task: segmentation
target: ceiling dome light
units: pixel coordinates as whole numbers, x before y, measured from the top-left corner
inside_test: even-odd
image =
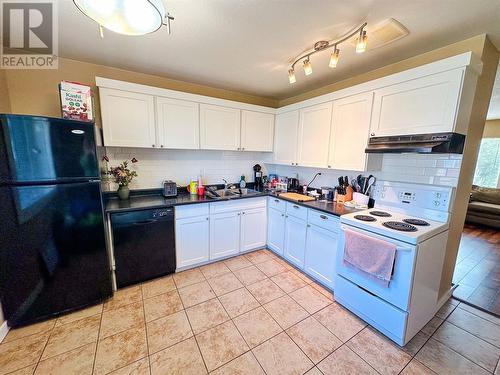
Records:
[[[154,32],[166,23],[167,28],[170,34],[170,27],[169,23],[173,18],[167,13],[163,4],[162,0],[73,0],[80,11],[103,27],[120,34],[129,35],[142,35]]]
[[[295,74],[293,69],[289,69],[288,71],[288,75],[289,83],[292,84],[296,82],[296,79]]]
[[[303,67],[305,75],[309,75],[312,74],[312,66],[308,57],[303,63]]]
[[[362,53],[366,51],[367,45],[367,35],[365,30],[361,30],[360,33],[359,37],[357,38],[356,45],[356,53]]]
[[[339,59],[340,50],[339,49],[335,47],[333,52],[331,54],[329,63],[329,67],[332,68],[336,68],[338,63]]]

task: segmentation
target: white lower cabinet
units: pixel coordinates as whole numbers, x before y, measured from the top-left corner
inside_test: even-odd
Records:
[[[304,269],[304,264],[306,241],[307,224],[306,221],[287,215],[285,222],[285,234],[284,253],[284,257],[300,269]]]
[[[248,209],[241,212],[240,234],[240,251],[249,251],[258,248],[265,247],[266,243],[267,223],[267,215],[265,206],[260,208]]]
[[[232,255],[238,254],[240,250],[240,220],[241,212],[224,212],[210,215],[210,260],[218,259]]]
[[[338,232],[329,231],[318,226],[308,224],[307,231],[307,235],[305,255],[305,271],[311,276],[330,288],[334,288],[335,266],[336,252],[338,240]]]
[[[268,213],[268,224],[267,243],[267,247],[282,257],[284,254],[284,249],[285,227],[285,213],[273,208],[269,208]]]
[[[176,232],[176,250],[177,268],[186,267],[205,262],[209,260],[209,219],[208,215],[204,215],[176,220],[175,228]]]

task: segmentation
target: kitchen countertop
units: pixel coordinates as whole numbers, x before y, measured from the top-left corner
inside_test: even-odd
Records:
[[[197,204],[251,198],[265,196],[272,196],[279,197],[279,194],[270,192],[264,192],[246,196],[226,198],[218,198],[214,199],[210,198],[194,196],[187,193],[179,193],[177,197],[164,198],[161,194],[133,195],[127,200],[121,200],[116,197],[112,197],[105,199],[105,203],[104,208],[106,213],[113,214],[111,213],[130,211],[145,209],[151,209],[169,207],[188,204]],[[338,216],[348,213],[354,212],[359,210],[346,207],[342,204],[338,204],[334,202],[320,200],[305,202],[298,202],[288,199],[280,197],[283,200],[292,202],[299,205],[324,212],[330,214]]]

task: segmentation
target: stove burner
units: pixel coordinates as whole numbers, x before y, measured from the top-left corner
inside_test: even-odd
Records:
[[[382,223],[385,227],[396,230],[400,231],[411,232],[417,231],[417,228],[414,226],[403,222],[391,221],[387,221],[389,222],[384,222]]]
[[[371,211],[370,214],[375,216],[384,217],[391,217],[392,215],[386,212],[382,211]]]
[[[354,218],[358,220],[369,222],[377,221],[375,220],[377,219],[373,217],[368,215],[355,215]]]
[[[404,222],[408,224],[419,226],[428,226],[431,225],[427,222],[423,220],[419,219],[403,219],[403,223]]]

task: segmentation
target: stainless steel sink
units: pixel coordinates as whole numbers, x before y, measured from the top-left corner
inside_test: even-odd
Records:
[[[214,190],[210,192],[214,194],[207,193],[207,197],[214,199],[221,198],[230,198],[244,196],[255,195],[261,193],[257,191],[252,189],[243,189],[243,193],[244,194],[240,193],[240,189],[217,189],[219,190]]]

